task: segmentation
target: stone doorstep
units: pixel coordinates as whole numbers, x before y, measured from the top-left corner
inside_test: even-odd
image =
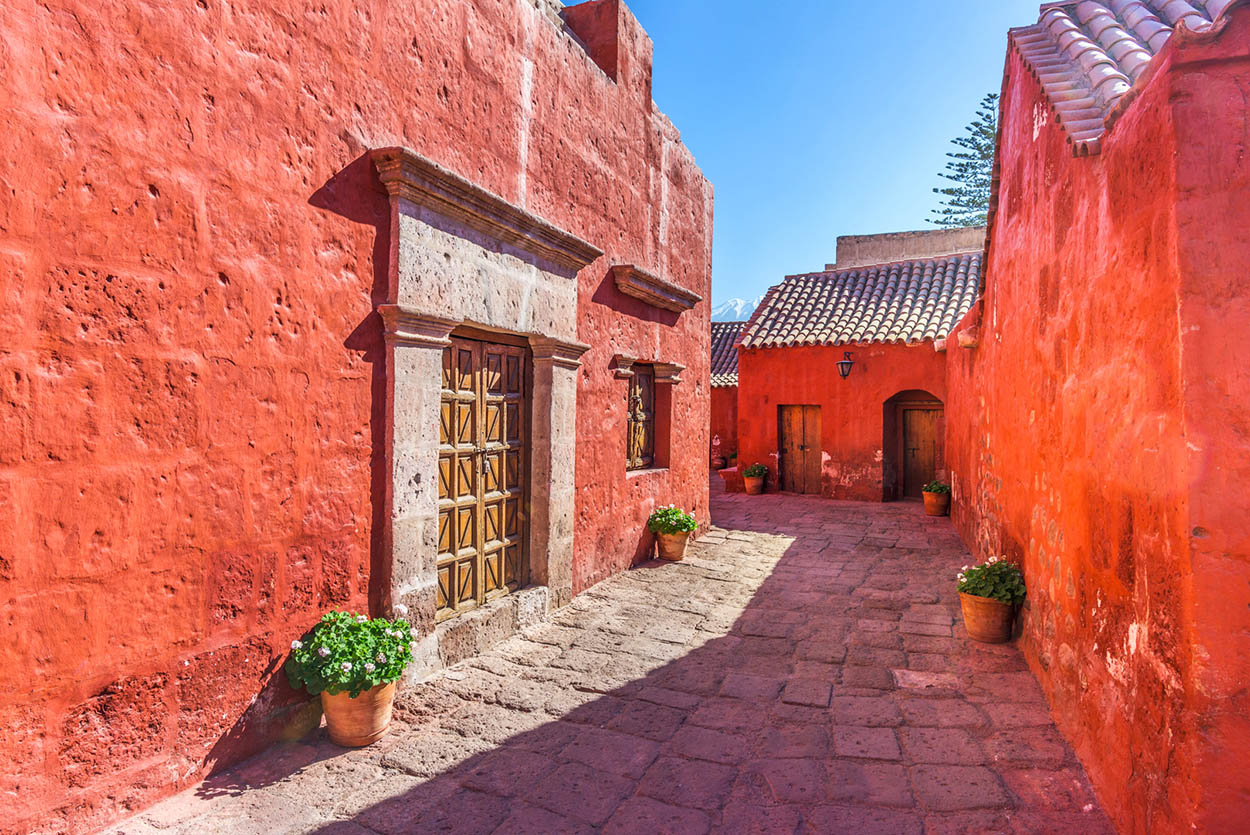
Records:
[[[545,586],[532,586],[517,591],[491,601],[480,607],[438,624],[428,641],[422,642],[425,656],[414,659],[415,674],[408,684],[418,682],[441,670],[483,653],[522,630],[548,620],[550,600],[549,589]]]

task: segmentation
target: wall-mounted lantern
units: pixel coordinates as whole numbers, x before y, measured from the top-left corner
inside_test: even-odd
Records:
[[[854,363],[852,359],[852,352],[846,351],[843,359],[837,362],[838,370],[841,377],[845,380],[849,375],[852,367]]]

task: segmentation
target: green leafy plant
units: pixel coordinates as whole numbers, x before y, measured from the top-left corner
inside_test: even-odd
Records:
[[[743,476],[747,478],[764,478],[767,474],[767,468],[758,462],[744,469]]]
[[[977,596],[995,599],[1008,604],[1017,604],[1024,600],[1026,591],[1023,575],[1018,566],[1002,558],[991,556],[986,563],[976,566],[964,566],[957,576],[959,592]]]
[[[292,652],[285,665],[285,670],[292,687],[302,687],[314,695],[324,691],[332,695],[347,691],[353,698],[376,685],[397,680],[411,660],[413,630],[406,620],[369,619],[366,615],[335,611],[324,615],[319,623],[303,638],[292,642]],[[396,614],[406,614],[406,607],[396,606]]]
[[[654,533],[672,534],[684,532],[694,532],[697,528],[697,523],[693,515],[673,505],[658,508],[652,512],[648,520],[648,529]]]
[[[923,487],[923,491],[926,492],[940,494],[950,494],[950,486],[940,481],[935,480],[930,482]]]

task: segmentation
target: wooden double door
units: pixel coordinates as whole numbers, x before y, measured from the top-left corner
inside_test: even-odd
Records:
[[[779,409],[779,489],[788,492],[820,494],[821,490],[821,410],[819,406],[805,405],[781,405]]]
[[[530,356],[526,347],[455,337],[443,353],[440,426],[437,579],[437,618],[442,620],[523,586],[527,581],[527,540],[530,389]]]

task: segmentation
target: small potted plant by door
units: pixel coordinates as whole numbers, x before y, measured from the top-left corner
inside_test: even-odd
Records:
[[[766,467],[759,463],[756,463],[746,468],[743,472],[743,477],[745,488],[745,492],[750,495],[758,495],[763,493],[765,478],[768,472]]]
[[[689,537],[698,527],[694,516],[673,505],[654,510],[648,520],[648,529],[656,536],[658,556],[663,559],[677,561],[684,557]]]
[[[1011,639],[1015,615],[1027,592],[1022,573],[1018,567],[1002,558],[992,556],[983,564],[976,566],[964,566],[957,576],[961,607],[965,628],[971,639],[988,643],[1002,643]]]
[[[303,687],[311,694],[320,695],[330,740],[345,747],[363,747],[376,741],[384,735],[390,722],[396,684],[411,659],[412,629],[402,616],[407,614],[406,606],[395,606],[398,618],[391,620],[338,611],[327,613],[304,639],[291,642],[292,652],[285,666],[289,681],[296,688]]]
[[[950,486],[942,482],[935,480],[927,484],[922,489],[925,511],[927,516],[943,516],[949,514],[950,498]]]

